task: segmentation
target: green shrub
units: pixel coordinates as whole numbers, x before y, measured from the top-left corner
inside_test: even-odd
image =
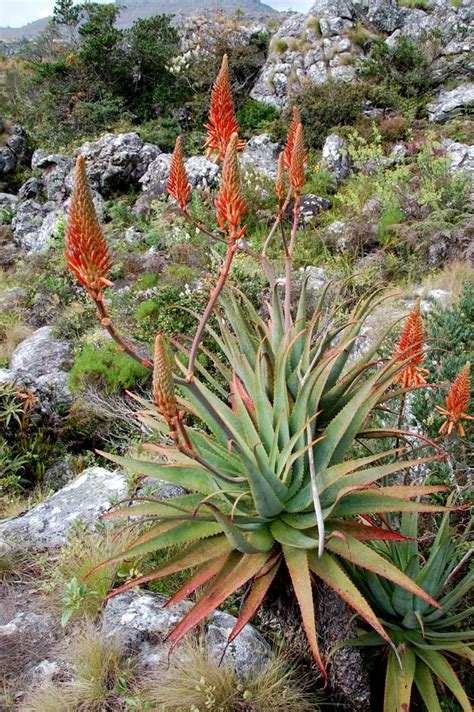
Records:
[[[365,92],[364,86],[360,84],[348,83],[341,81],[330,80],[322,85],[308,85],[295,99],[295,103],[299,109],[305,130],[305,137],[308,147],[316,149],[321,148],[326,137],[331,130],[341,124],[347,124],[352,125],[358,121],[362,115]]]
[[[256,133],[263,132],[269,129],[269,124],[279,116],[278,110],[271,106],[256,100],[250,99],[237,111],[237,118],[242,134],[246,136],[250,137]]]
[[[288,48],[288,43],[283,39],[277,39],[272,42],[270,49],[274,52],[281,53],[285,52]]]
[[[140,383],[144,384],[150,376],[149,370],[138,363],[129,359],[126,355],[118,351],[114,343],[109,342],[98,348],[88,343],[77,356],[73,367],[70,373],[70,385],[73,392],[79,392],[92,383],[103,387],[106,392],[110,394],[135,387]]]
[[[432,9],[432,4],[427,0],[399,0],[400,6],[411,9],[418,9],[428,11]]]
[[[350,40],[356,45],[360,47],[365,50],[369,49],[378,36],[368,28],[361,22],[357,20],[355,27],[347,31],[347,35]]]

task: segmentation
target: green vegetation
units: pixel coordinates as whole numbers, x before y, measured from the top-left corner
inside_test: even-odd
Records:
[[[137,363],[131,363],[126,355],[118,351],[114,343],[106,343],[99,347],[87,343],[77,356],[74,365],[70,373],[70,384],[72,389],[78,393],[89,385],[100,385],[107,393],[111,394],[134,387],[141,383],[145,383],[149,376],[149,370]]]
[[[444,515],[438,525],[436,537],[424,548],[418,543],[419,531],[417,514],[402,515],[400,533],[413,539],[405,542],[373,544],[387,560],[398,565],[440,603],[441,608],[436,608],[415,596],[407,596],[405,591],[392,583],[387,583],[374,574],[362,575],[357,570],[356,577],[368,601],[386,623],[393,646],[389,648],[386,643],[377,633],[369,632],[352,642],[356,645],[373,645],[384,646],[388,652],[383,712],[408,708],[414,687],[428,712],[437,712],[441,707],[434,680],[454,697],[464,712],[470,712],[471,706],[468,696],[452,666],[453,659],[472,659],[471,643],[474,632],[466,628],[473,611],[463,600],[472,587],[472,571],[468,571],[469,525],[464,533],[456,532],[449,525],[449,512]]]

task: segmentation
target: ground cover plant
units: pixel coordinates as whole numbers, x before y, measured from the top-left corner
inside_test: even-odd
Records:
[[[388,524],[386,513],[443,512],[445,508],[428,497],[447,491],[446,485],[390,484],[390,476],[446,457],[440,445],[420,434],[404,431],[395,419],[381,425],[380,413],[390,413],[411,391],[426,386],[423,327],[419,305],[414,306],[397,346],[393,345],[394,326],[389,324],[377,342],[361,354],[356,350],[357,338],[373,309],[387,298],[385,290],[375,287],[350,306],[337,299],[338,285],[327,284],[313,310],[308,309],[306,279],[298,285],[299,296],[295,298],[294,254],[296,248],[306,156],[302,123],[295,109],[285,148],[280,155],[275,189],[278,200],[278,215],[260,251],[254,251],[245,223],[246,206],[242,196],[238,152],[242,148],[230,90],[226,56],[212,92],[206,144],[207,155],[222,163],[221,185],[214,202],[218,229],[208,229],[195,218],[189,207],[191,192],[184,166],[181,139],[176,139],[167,191],[185,218],[212,239],[225,245],[224,261],[190,345],[174,338],[175,362],[171,365],[169,347],[161,333],[156,336],[153,360],[143,355],[116,329],[103,293],[110,285],[111,260],[90,194],[84,159],[79,156],[66,236],[66,257],[70,267],[95,304],[99,319],[121,351],[153,373],[152,402],[137,396],[139,420],[156,434],[156,442],[147,445],[155,460],[135,459],[100,453],[129,471],[183,486],[189,493],[164,500],[142,497],[105,515],[109,519],[140,517],[146,528],[124,551],[95,568],[172,547],[184,547],[158,568],[115,589],[110,595],[191,568],[191,576],[168,601],[170,606],[199,590],[198,600],[168,637],[172,648],[208,614],[247,583],[251,586],[229,640],[234,639],[263,603],[278,572],[286,568],[312,654],[324,677],[327,669],[319,649],[315,618],[314,577],[318,578],[340,595],[392,650],[400,670],[404,671],[402,653],[357,581],[378,576],[438,612],[442,605],[404,570],[404,564],[380,553],[375,542],[389,542],[394,548],[407,542],[407,535]],[[268,277],[270,296],[263,312],[257,311],[245,294],[228,286],[229,273],[238,251],[255,259]],[[452,398],[442,413],[452,431],[466,414]],[[214,368],[205,368],[198,359],[205,332],[219,346],[218,353],[205,352]],[[282,248],[283,284],[276,277],[277,263],[268,257],[269,247],[279,239]],[[380,357],[377,350],[387,340],[392,342],[388,357]],[[283,217],[290,207],[292,218],[289,232]]]

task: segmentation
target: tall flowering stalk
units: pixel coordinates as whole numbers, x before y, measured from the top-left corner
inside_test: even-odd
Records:
[[[209,120],[205,127],[208,133],[207,139],[204,145],[207,157],[211,158],[215,153],[214,161],[218,162],[224,159],[228,145],[233,134],[239,132],[239,126],[235,117],[234,105],[232,95],[229,75],[228,58],[226,53],[223,57],[221,67],[212,90],[209,116]],[[241,141],[237,141],[237,150],[241,150],[245,144]]]
[[[406,320],[397,349],[393,354],[401,362],[408,361],[398,377],[398,381],[401,385],[403,389],[422,385],[426,383],[426,374],[428,374],[428,370],[420,366],[424,359],[423,349],[424,341],[424,334],[419,301],[417,302]]]
[[[112,266],[106,242],[97,216],[87,178],[85,161],[83,156],[78,156],[76,166],[73,190],[68,217],[68,223],[65,235],[65,254],[68,267],[87,290],[97,307],[97,315],[103,325],[117,344],[120,350],[126,353],[145,367],[152,368],[152,362],[140,356],[132,345],[126,342],[117,331],[111,321],[109,312],[104,300],[103,290],[105,286],[112,285],[107,275]]]
[[[183,211],[187,211],[187,205],[190,199],[191,193],[191,188],[188,181],[183,159],[181,136],[177,136],[176,142],[172,157],[167,187],[168,194],[172,197]]]
[[[226,237],[227,251],[215,288],[211,290],[210,298],[195,334],[190,353],[188,379],[192,380],[198,348],[205,328],[214,308],[216,302],[225,285],[238,244],[238,240],[242,238],[246,231],[246,226],[241,226],[241,222],[246,212],[246,206],[241,194],[240,170],[237,153],[239,142],[237,133],[233,133],[228,144],[223,164],[221,184],[219,192],[215,200],[216,216],[218,222]]]
[[[437,409],[446,419],[440,428],[440,433],[450,435],[453,429],[458,428],[461,437],[465,437],[465,432],[462,421],[465,420],[474,420],[474,417],[467,414],[470,396],[470,362],[467,362],[457,376],[452,386],[448,395],[445,399],[445,403],[446,407],[436,406]]]

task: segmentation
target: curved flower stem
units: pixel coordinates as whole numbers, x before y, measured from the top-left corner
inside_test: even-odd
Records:
[[[273,236],[275,232],[278,227],[282,222],[285,213],[289,205],[291,198],[292,192],[292,188],[290,187],[287,195],[284,202],[279,210],[276,218],[263,246],[261,255],[265,257],[270,243]]]
[[[211,315],[217,300],[225,285],[237,247],[236,236],[230,235],[228,242],[228,247],[223,265],[220,272],[216,287],[211,292],[210,298],[203,315],[200,321],[192,343],[189,360],[187,381],[192,381],[194,374],[194,367],[200,342],[207,323]]]
[[[134,346],[125,341],[121,335],[118,332],[112,322],[107,308],[102,297],[89,292],[97,308],[97,315],[101,322],[118,346],[120,351],[125,353],[146,368],[153,369],[153,362],[149,359],[144,358],[139,355]]]

